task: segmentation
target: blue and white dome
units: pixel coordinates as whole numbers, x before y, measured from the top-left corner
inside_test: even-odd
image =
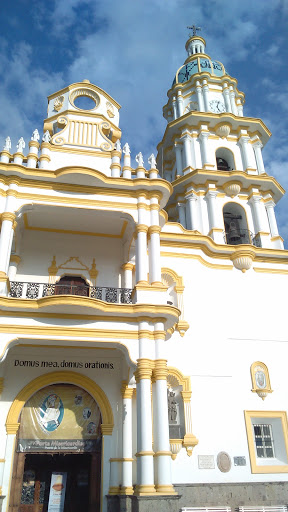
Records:
[[[186,43],[185,49],[186,48],[188,55],[184,65],[179,68],[174,79],[172,86],[176,84],[188,82],[193,75],[202,73],[206,73],[216,77],[221,77],[225,75],[225,69],[222,63],[211,59],[205,52],[206,42],[201,36],[193,35]]]

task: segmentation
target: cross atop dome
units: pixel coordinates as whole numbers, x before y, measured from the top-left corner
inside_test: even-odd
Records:
[[[193,26],[187,26],[188,31],[189,30],[192,30],[193,32],[192,36],[194,37],[197,36],[197,31],[201,31],[201,27],[197,27],[196,25],[191,25]],[[191,37],[190,33],[189,36],[190,37]]]

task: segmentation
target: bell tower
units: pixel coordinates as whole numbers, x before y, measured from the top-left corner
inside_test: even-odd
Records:
[[[163,178],[173,183],[174,191],[167,208],[170,221],[178,222],[186,229],[210,237],[218,244],[251,244],[257,247],[283,249],[283,241],[279,234],[274,209],[275,205],[285,192],[277,181],[266,172],[262,156],[262,149],[272,135],[261,119],[246,117],[244,112],[245,94],[238,89],[237,80],[230,76],[222,63],[212,59],[206,52],[206,40],[198,35],[196,27],[188,27],[193,29],[193,35],[189,37],[185,47],[188,55],[184,63],[177,71],[171,87],[168,91],[168,102],[163,108],[163,115],[168,123],[162,140],[158,146],[157,163]]]

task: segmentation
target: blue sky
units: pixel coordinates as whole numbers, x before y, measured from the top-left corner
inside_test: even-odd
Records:
[[[46,112],[48,95],[71,83],[88,79],[105,90],[121,104],[120,125],[122,132],[122,143],[129,142],[132,158],[141,150],[146,159],[155,149],[165,129],[162,108],[176,71],[186,58],[185,43],[188,37],[187,25],[196,24],[202,27],[201,35],[206,38],[207,52],[211,57],[224,63],[226,70],[238,80],[240,89],[246,94],[245,115],[262,118],[273,134],[263,152],[266,171],[274,176],[288,191],[288,162],[287,145],[288,123],[288,69],[288,0],[149,0],[60,0],[56,1],[16,0],[1,8],[0,63],[2,77],[0,83],[0,148],[8,134],[12,140],[12,151],[16,151],[17,140],[23,135],[27,146],[33,130],[37,128],[41,132]],[[281,235],[288,241],[288,193],[277,207],[276,211]]]

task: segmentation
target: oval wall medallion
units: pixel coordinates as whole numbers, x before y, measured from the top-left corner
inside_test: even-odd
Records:
[[[231,459],[228,453],[227,453],[223,451],[217,455],[217,465],[220,471],[225,473],[230,471],[231,467]]]

